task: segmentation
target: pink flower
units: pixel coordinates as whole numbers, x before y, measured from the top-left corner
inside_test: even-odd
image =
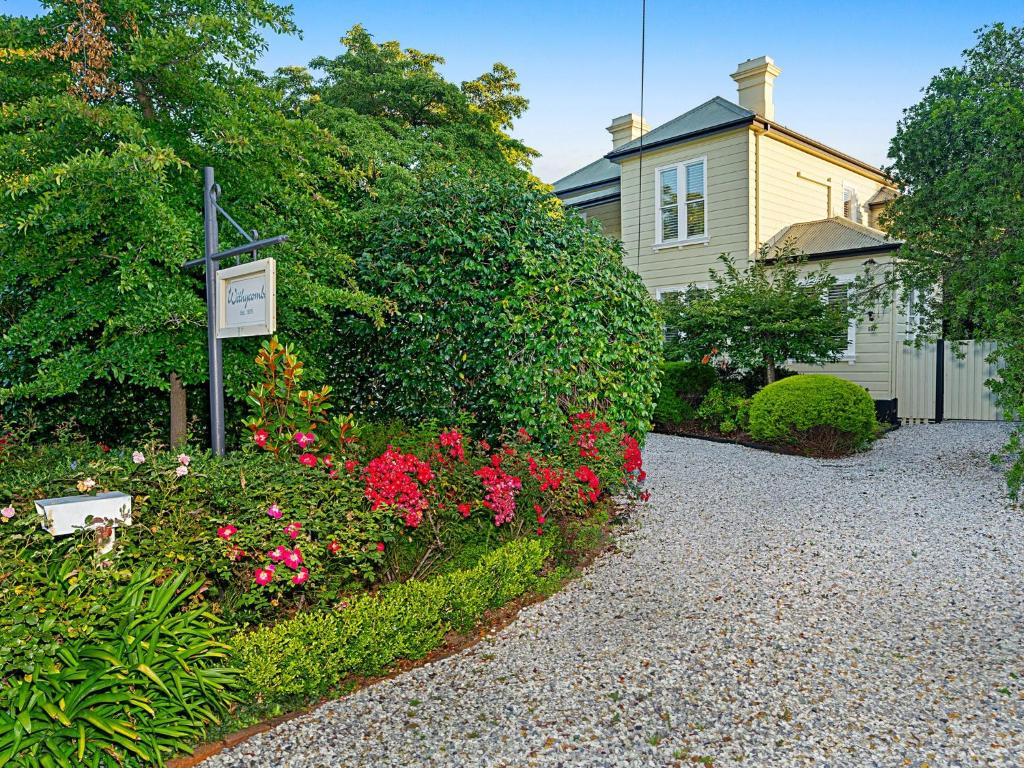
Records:
[[[236,545],[232,545],[228,548],[227,555],[231,560],[238,562],[248,554],[242,549]]]
[[[378,542],[376,546],[377,552],[381,552],[385,551],[385,544],[382,542]]]
[[[266,514],[270,517],[274,519],[280,519],[283,513],[276,503],[270,506],[266,511]]]
[[[300,448],[304,449],[315,442],[315,436],[312,432],[306,433],[302,433],[301,431],[297,431],[293,437],[293,438]]]
[[[293,540],[297,538],[303,525],[299,522],[293,522],[288,524],[284,528],[284,533]]]
[[[314,454],[306,452],[302,454],[299,458],[299,462],[309,467],[315,467],[317,463],[317,458]]]
[[[358,466],[358,464],[355,460],[351,459],[346,461],[344,466],[346,471],[352,473]]]
[[[285,550],[286,553],[283,559],[283,563],[288,567],[296,571],[303,562],[300,550],[297,548],[291,551]]]
[[[267,553],[268,557],[273,561],[284,561],[289,551],[284,547],[279,545],[274,549]]]
[[[225,540],[229,540],[237,532],[237,528],[232,525],[229,525],[218,528],[217,536]]]
[[[256,444],[260,447],[265,447],[267,442],[269,438],[269,433],[264,429],[258,429],[253,435],[253,439]]]
[[[309,572],[306,567],[302,567],[297,574],[292,577],[291,581],[296,585],[300,585],[304,583],[308,580],[309,576]]]
[[[137,450],[133,452],[132,457],[134,464],[139,465],[143,464],[146,459],[144,453]]]
[[[15,510],[12,506],[8,506],[0,510],[0,515],[4,522],[11,519],[15,516]]]
[[[181,465],[176,468],[175,473],[177,477],[181,478],[188,474],[189,471],[187,466]]]
[[[255,570],[254,579],[257,584],[261,586],[265,586],[270,583],[273,576],[274,570],[269,567],[266,567]]]
[[[185,454],[179,454],[177,458],[178,462],[183,466],[188,466],[191,460],[190,456]]]

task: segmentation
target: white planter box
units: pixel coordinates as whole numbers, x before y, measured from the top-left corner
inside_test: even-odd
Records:
[[[100,527],[115,527],[121,525],[131,525],[132,496],[119,492],[107,492],[89,496],[76,496],[39,500],[35,502],[37,512],[43,519],[42,526],[54,536],[68,535],[84,529],[92,529]]]

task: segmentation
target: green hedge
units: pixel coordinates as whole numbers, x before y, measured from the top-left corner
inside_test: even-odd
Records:
[[[706,364],[687,362],[666,362],[661,365],[662,379],[661,388],[654,413],[655,424],[669,425],[691,420],[697,417],[696,409],[706,393],[719,380],[714,367]]]
[[[846,453],[861,448],[878,434],[873,400],[865,389],[852,382],[825,374],[804,374],[777,381],[757,393],[752,400],[750,410],[750,432],[754,439],[806,448],[806,452],[825,454]]]
[[[266,703],[298,696],[321,695],[349,675],[373,675],[383,673],[395,660],[421,658],[438,646],[449,629],[466,630],[472,627],[487,609],[499,607],[530,590],[538,583],[540,570],[551,553],[552,543],[547,539],[523,539],[511,541],[484,557],[475,567],[438,576],[430,580],[399,583],[388,586],[375,595],[360,595],[339,611],[302,613],[289,620],[237,635],[233,641],[236,661],[250,694]]]

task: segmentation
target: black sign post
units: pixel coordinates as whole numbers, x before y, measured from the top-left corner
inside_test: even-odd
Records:
[[[287,241],[286,234],[257,241],[237,223],[218,203],[221,190],[214,180],[214,169],[206,166],[203,171],[204,258],[187,261],[182,267],[187,268],[205,265],[205,276],[208,330],[209,389],[211,448],[214,455],[225,455],[224,395],[223,378],[222,341],[218,336],[217,329],[219,312],[217,290],[217,272],[221,260],[249,253],[255,255],[258,250]],[[219,230],[218,213],[224,216],[248,242],[230,249],[219,251]]]

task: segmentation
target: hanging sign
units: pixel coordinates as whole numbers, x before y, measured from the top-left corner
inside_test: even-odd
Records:
[[[274,258],[267,258],[248,263],[220,269],[216,272],[217,288],[217,325],[216,334],[218,338],[269,335],[276,331],[276,267]]]

